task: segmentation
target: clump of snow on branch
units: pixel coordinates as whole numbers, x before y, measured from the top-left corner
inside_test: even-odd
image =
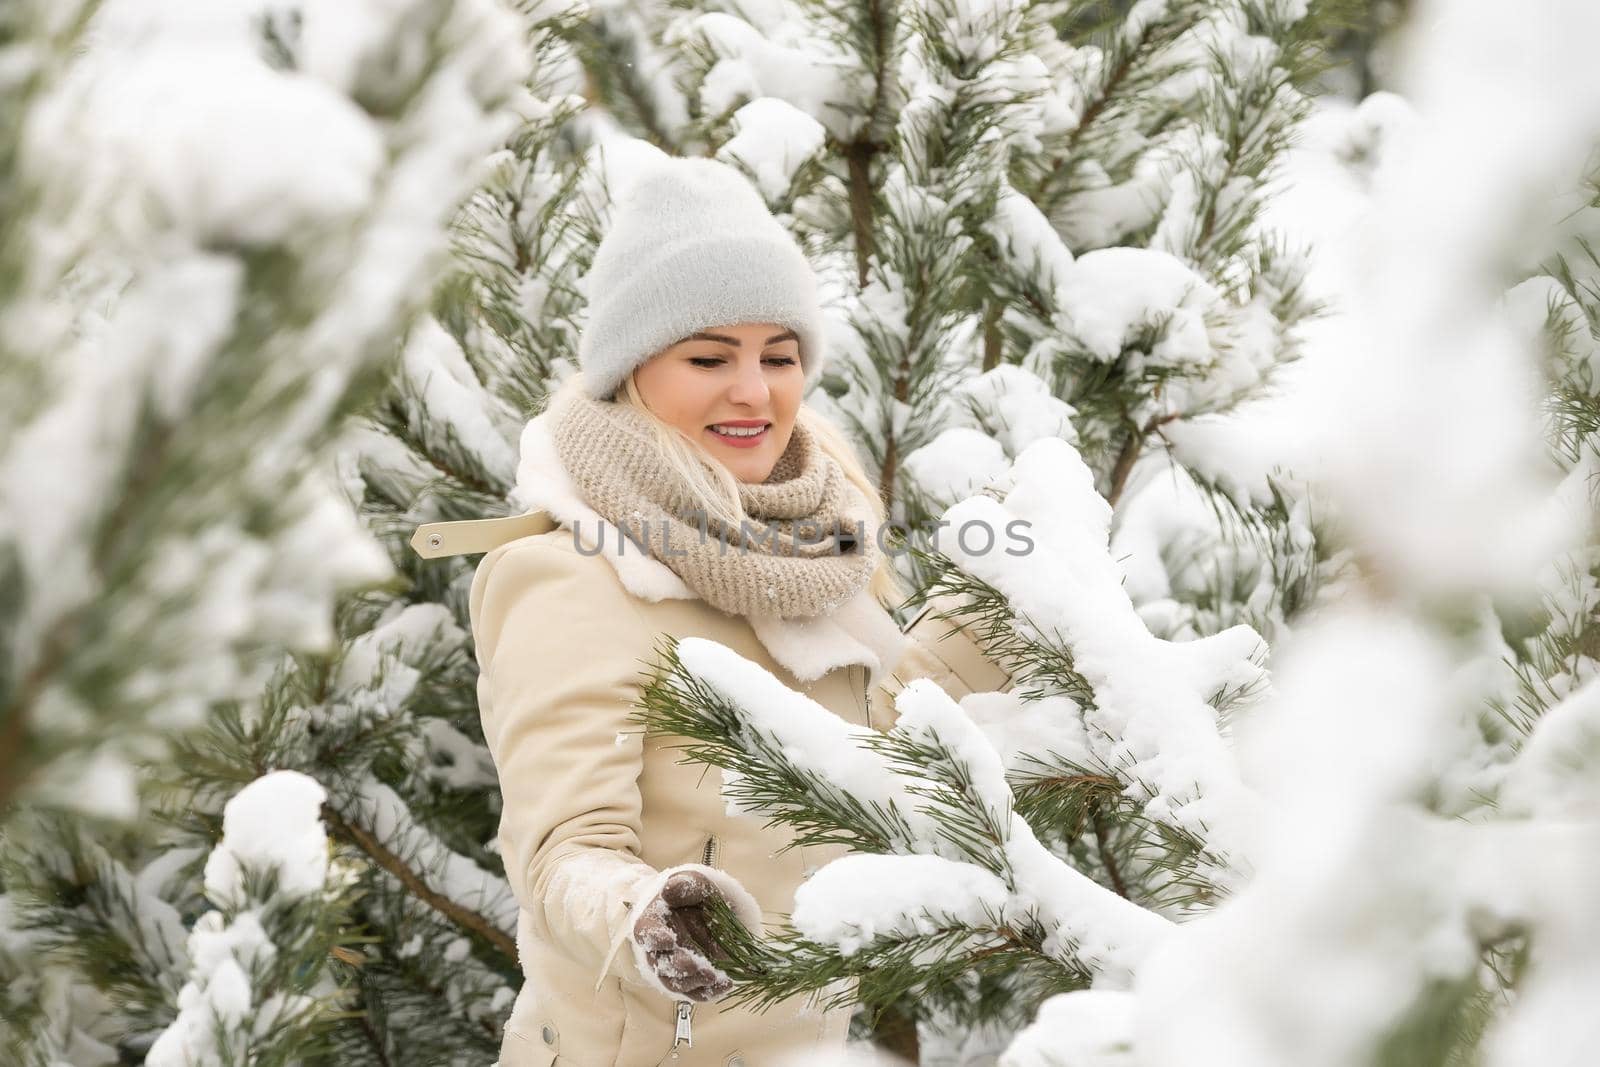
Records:
[[[816,776],[819,782],[867,806],[899,808],[909,834],[900,843],[907,852],[960,858],[939,835],[937,824],[908,802],[905,778],[862,744],[877,732],[850,724],[809,698],[788,688],[773,676],[719,643],[699,638],[683,638],[676,651],[686,671],[725,698],[740,717],[744,728],[737,740],[751,753],[770,751],[790,765]],[[724,772],[724,793],[730,814],[751,814],[727,790],[728,772]]]
[[[895,696],[900,716],[891,733],[940,747],[964,768],[974,802],[990,822],[1002,829],[999,857],[1016,898],[1010,905],[1011,912],[1037,915],[1047,928],[1045,952],[1080,962],[1108,984],[1126,984],[1147,952],[1168,933],[1170,922],[1106,889],[1051,853],[1037,838],[1029,824],[1013,810],[1012,796],[1005,778],[1004,762],[972,719],[932,681],[917,678]]]
[[[1000,479],[1009,469],[1011,461],[1035,441],[1052,436],[1075,444],[1078,435],[1071,420],[1076,409],[1053,395],[1046,383],[1027,370],[1012,364],[1003,364],[965,380],[951,390],[947,400],[945,427],[933,440],[910,453],[905,460],[906,475],[937,505],[944,508]]]
[[[1166,252],[1137,248],[1117,247],[1092,250],[1078,257],[1066,272],[1058,295],[1073,336],[1095,358],[1108,361],[1117,358],[1135,339],[1137,331],[1156,325],[1158,315],[1167,318],[1160,339],[1147,353],[1150,364],[1179,365],[1205,362],[1215,355],[1203,315],[1221,299],[1215,289],[1180,260]]]
[[[908,938],[934,933],[938,928],[957,923],[977,927],[1004,921],[1010,892],[1002,880],[980,866],[936,856],[848,855],[828,864],[796,890],[792,921],[799,932],[812,941],[833,945],[846,957],[884,936]]]
[[[313,892],[323,886],[327,872],[327,844],[319,813],[327,792],[315,780],[299,772],[283,771],[266,775],[242,789],[224,806],[223,839],[205,863],[205,886],[208,897],[223,908],[238,910],[245,902],[244,872],[248,869],[275,873],[279,891],[294,896]]]
[[[1135,1054],[1129,1036],[1133,1027],[1136,1002],[1130,993],[1113,990],[1091,990],[1053,997],[1044,1002],[1034,1022],[1020,1031],[998,1060],[999,1067],[1136,1067],[1142,1062]]]
[[[1230,882],[1229,866],[1247,861],[1248,823],[1256,803],[1245,786],[1210,699],[1221,691],[1264,688],[1263,642],[1251,627],[1240,625],[1192,642],[1170,642],[1154,637],[1131,603],[1107,546],[1111,508],[1093,486],[1092,474],[1070,444],[1046,438],[1030,446],[1013,466],[1004,500],[976,496],[952,506],[941,517],[954,529],[972,521],[1000,531],[1016,520],[1026,521],[1034,549],[1018,557],[999,552],[967,554],[957,538],[948,553],[961,569],[1001,592],[1015,613],[1038,629],[1036,636],[1070,651],[1075,668],[1093,687],[1093,706],[1083,711],[1090,745],[1102,767],[1132,783],[1147,816],[1198,836],[1218,859],[1209,875]]]
[[[732,117],[737,132],[718,149],[717,157],[724,161],[741,165],[752,174],[758,187],[769,204],[778,204],[788,195],[797,171],[822,148],[826,138],[826,130],[816,119],[786,101],[773,97],[763,97],[743,104]]]
[[[994,860],[1006,874],[991,876],[939,830],[950,813],[917,792],[929,784],[863,743],[876,733],[849,725],[807,697],[787,689],[767,672],[720,644],[702,638],[684,638],[676,650],[685,671],[714,690],[736,710],[741,724],[734,739],[753,753],[777,751],[789,766],[860,802],[895,808],[911,833],[893,842],[897,856],[846,855],[821,869],[798,894],[792,923],[809,937],[855,952],[875,938],[925,929],[932,915],[972,922],[980,915],[1037,917],[1047,930],[1043,950],[1066,965],[1088,967],[1109,983],[1125,984],[1142,958],[1169,928],[1169,921],[1123,899],[1049,853],[1012,807],[1002,759],[976,724],[942,690],[926,679],[913,680],[895,699],[900,718],[889,736],[943,744],[971,772],[975,786],[968,811],[1004,829]],[[863,875],[892,871],[890,880],[873,879],[874,894],[862,894]],[[953,895],[950,875],[971,893],[966,900]],[[908,861],[904,871],[889,866],[900,858]]]
[[[284,1025],[294,1025],[317,1007],[315,998],[276,990],[262,997],[255,984],[279,953],[262,922],[262,910],[269,902],[257,899],[246,889],[246,873],[255,878],[271,875],[281,900],[292,900],[322,891],[328,875],[327,838],[319,815],[326,793],[314,779],[295,771],[273,771],[244,787],[224,808],[223,838],[206,863],[205,891],[219,909],[208,912],[197,921],[189,937],[190,977],[178,996],[179,1015],[152,1045],[145,1062],[155,1067],[210,1067],[240,1060],[261,1037]]]

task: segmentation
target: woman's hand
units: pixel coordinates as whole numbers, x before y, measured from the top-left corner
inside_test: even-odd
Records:
[[[722,899],[719,890],[704,874],[693,870],[676,872],[667,879],[659,893],[644,903],[633,926],[633,938],[643,949],[661,984],[676,993],[698,1002],[715,1001],[732,990],[732,981],[712,964],[712,960],[727,959],[729,954],[710,932],[706,921],[705,904],[713,898]]]

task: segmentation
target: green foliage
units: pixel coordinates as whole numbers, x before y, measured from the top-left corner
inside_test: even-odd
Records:
[[[919,1005],[919,1014],[941,1012],[965,1025],[1000,1018],[1019,1026],[1030,1019],[1045,996],[1087,987],[1089,976],[1043,953],[1044,930],[1034,923],[1006,923],[995,915],[982,927],[929,915],[930,928],[913,934],[881,936],[849,955],[810,941],[787,925],[775,934],[755,939],[723,904],[712,911],[708,924],[720,943],[729,948],[731,959],[718,964],[737,984],[724,1004],[748,1004],[758,1012],[789,997],[815,993],[824,1009],[859,1003],[873,1025],[888,1011],[902,1005]]]

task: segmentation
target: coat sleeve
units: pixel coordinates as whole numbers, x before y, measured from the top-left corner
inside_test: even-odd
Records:
[[[537,539],[522,539],[487,553],[476,571],[468,602],[479,668],[478,695],[484,734],[498,773],[503,801],[498,840],[507,878],[536,935],[602,979],[608,974],[645,985],[634,951],[616,951],[627,937],[629,910],[637,891],[661,874],[640,859],[642,744],[617,740],[639,728],[628,722],[652,641],[641,616],[605,563]]]
[[[952,621],[935,617],[935,612],[949,609],[960,602],[953,595],[930,598],[903,631],[908,639],[897,664],[878,686],[873,702],[886,708],[889,729],[898,718],[892,698],[910,681],[920,678],[930,678],[956,700],[972,693],[1010,690],[1012,683],[1010,675],[985,654],[976,642]]]

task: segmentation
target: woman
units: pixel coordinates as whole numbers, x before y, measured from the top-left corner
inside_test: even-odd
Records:
[[[579,344],[579,368],[524,430],[515,496],[528,512],[510,519],[423,526],[413,542],[425,556],[484,551],[469,596],[483,726],[503,790],[499,848],[519,906],[518,951],[526,979],[507,1024],[500,1066],[763,1067],[786,1054],[843,1046],[849,1009],[819,1013],[812,998],[794,997],[761,1013],[716,1003],[730,991],[700,909],[718,894],[752,930],[772,929],[792,908],[796,886],[843,848],[792,848],[790,831],[725,812],[719,772],[680,761],[682,738],[644,735],[628,721],[659,635],[715,639],[853,724],[883,730],[893,722],[891,696],[902,680],[930,675],[958,697],[1008,680],[958,633],[938,642],[933,619],[904,636],[882,605],[898,598],[893,572],[875,540],[884,512],[873,485],[842,436],[801,400],[825,362],[814,275],[801,251],[738,172],[708,159],[675,159],[651,169],[621,200],[589,274],[590,316]]]

